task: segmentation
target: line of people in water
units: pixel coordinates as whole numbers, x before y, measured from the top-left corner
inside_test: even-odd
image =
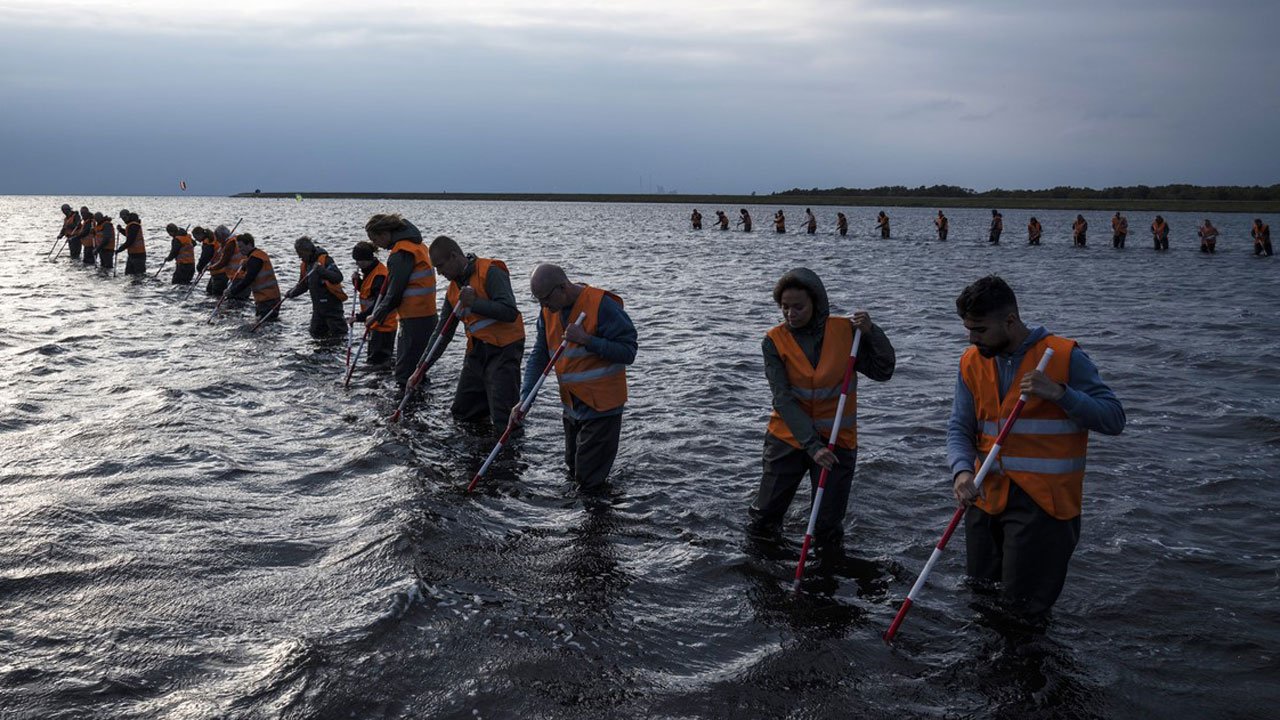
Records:
[[[352,313],[347,317],[343,273],[326,251],[304,235],[293,243],[299,263],[298,282],[283,293],[271,256],[247,233],[224,227],[186,231],[170,223],[172,284],[192,286],[208,271],[208,296],[253,299],[259,321],[275,320],[285,299],[309,293],[312,311],[309,332],[316,338],[343,338],[351,325],[363,325],[368,341],[367,365],[389,366],[400,391],[444,353],[460,321],[468,342],[450,410],[457,419],[495,428],[524,422],[519,400],[529,395],[550,363],[558,378],[568,474],[584,493],[603,490],[618,452],[628,392],[627,369],[638,353],[637,331],[617,293],[571,280],[560,266],[542,262],[530,274],[529,291],[540,307],[531,351],[525,359],[526,326],[504,261],[467,253],[456,240],[442,234],[428,244],[415,224],[396,214],[376,214],[365,223],[366,240],[353,244]],[[1123,407],[1078,343],[1023,323],[1012,288],[992,275],[964,288],[955,305],[972,345],[960,358],[947,437],[950,494],[964,506],[969,576],[978,583],[996,583],[1012,610],[1035,621],[1044,619],[1060,593],[1079,534],[1082,488],[1089,431],[1118,434],[1126,424]],[[814,530],[816,560],[839,557],[858,449],[856,372],[876,382],[892,379],[897,354],[885,331],[863,309],[847,317],[833,316],[823,280],[806,267],[784,273],[771,293],[782,320],[762,337],[764,373],[771,392],[772,413],[764,430],[763,471],[755,498],[747,510],[747,532],[756,539],[778,540],[787,511],[806,475],[815,489],[824,470],[830,473]],[[72,258],[137,250],[130,274],[146,272],[139,216],[124,210],[126,244],[114,248],[109,222],[83,208],[74,221],[67,206],[61,237],[73,241]],[[1000,463],[979,493],[973,478],[1020,393],[1030,398],[1003,445]],[[1035,368],[1047,348],[1056,352],[1043,373]],[[449,284],[438,307],[437,271]]]
[[[305,235],[293,242],[299,265],[297,282],[285,290],[272,257],[257,244],[253,234],[225,227],[184,229],[170,223],[171,251],[165,261],[176,261],[171,284],[192,286],[208,273],[204,292],[220,302],[253,300],[259,324],[277,320],[285,300],[307,294],[311,302],[309,333],[318,340],[346,339],[351,325],[360,325],[367,345],[366,367],[389,369],[401,394],[414,374],[434,364],[452,342],[460,323],[466,336],[466,349],[451,408],[456,419],[496,427],[524,423],[518,402],[530,392],[562,341],[568,345],[556,358],[564,428],[566,464],[573,479],[587,492],[603,489],[617,455],[627,394],[626,367],[635,360],[638,336],[618,294],[570,280],[563,269],[551,263],[538,264],[530,276],[530,291],[541,308],[529,358],[525,361],[525,324],[504,261],[466,253],[454,239],[441,235],[428,245],[415,225],[398,215],[373,215],[365,226],[367,239],[354,244],[350,254],[358,269],[351,278],[351,296],[344,290],[344,274],[327,251]],[[107,269],[116,253],[130,252],[127,275],[146,274],[146,254],[140,218],[126,209],[120,213],[126,242],[117,249],[111,220],[84,207],[78,214],[64,204],[64,222],[57,238],[69,244],[71,259],[100,258]],[[438,308],[437,270],[449,283]]]
[[[1259,218],[1255,218],[1250,229],[1255,255],[1271,256],[1273,252],[1269,226]],[[1197,230],[1201,252],[1209,254],[1216,253],[1216,246],[1220,234],[1209,218],[1205,218]],[[1150,227],[1154,250],[1166,252],[1169,248],[1170,225],[1161,215],[1156,215]],[[1129,229],[1128,219],[1117,211],[1111,220],[1112,246],[1119,249],[1125,247]],[[1079,213],[1072,224],[1072,241],[1074,247],[1087,247],[1088,221]],[[992,209],[987,241],[993,245],[999,245],[1004,229],[1002,212]],[[1041,245],[1043,226],[1036,217],[1031,216],[1027,226],[1027,241],[1029,245]],[[882,239],[891,239],[890,217],[883,211],[878,211],[874,228]],[[949,233],[949,220],[940,209],[934,222],[938,241],[947,241]],[[816,234],[819,222],[811,209],[806,208],[801,226],[806,234]],[[734,227],[750,233],[753,228],[752,217],[746,208],[742,208]],[[730,230],[730,219],[723,210],[715,210],[716,217],[712,225],[722,231]],[[780,234],[786,233],[786,220],[783,210],[777,210],[773,217],[774,232]],[[840,236],[847,236],[849,224],[845,213],[837,211],[835,228]],[[689,218],[693,230],[703,230],[703,215],[695,208]]]

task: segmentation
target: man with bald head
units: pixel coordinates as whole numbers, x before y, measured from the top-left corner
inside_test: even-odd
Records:
[[[80,217],[69,204],[64,204],[60,207],[64,217],[61,229],[56,239],[69,238],[79,229],[80,221]],[[72,257],[78,256],[79,252],[79,240],[77,240],[75,246],[72,250]]]
[[[432,266],[449,281],[444,305],[446,318],[453,313],[463,325],[467,339],[467,348],[451,411],[456,420],[481,423],[488,418],[497,428],[505,425],[512,406],[519,403],[520,369],[525,340],[524,321],[517,307],[506,263],[465,253],[455,240],[443,235],[435,238],[428,249]],[[456,325],[450,324],[443,329],[437,353],[442,354],[452,339]]]
[[[582,491],[603,491],[618,450],[623,410],[627,399],[626,366],[633,363],[637,349],[637,332],[618,295],[583,283],[571,283],[562,267],[542,263],[533,272],[530,282],[532,293],[542,307],[530,359],[526,364],[521,397],[527,397],[550,358],[551,350],[567,338],[568,345],[555,364],[563,408],[563,421],[566,442],[565,457],[570,473]],[[511,416],[515,423],[523,421],[517,405]],[[586,314],[581,326],[574,323],[580,314]]]

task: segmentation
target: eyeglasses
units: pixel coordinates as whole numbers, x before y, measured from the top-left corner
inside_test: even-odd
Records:
[[[531,293],[536,300],[541,304],[545,303],[553,294],[563,286],[563,282],[554,286],[544,295],[540,296],[535,293]]]

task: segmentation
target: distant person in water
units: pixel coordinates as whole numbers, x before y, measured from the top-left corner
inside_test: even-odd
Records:
[[[1087,247],[1087,234],[1088,224],[1081,214],[1078,214],[1076,219],[1072,226],[1073,236],[1073,245],[1077,247]]]
[[[1272,256],[1273,254],[1269,225],[1264,223],[1260,218],[1255,218],[1250,232],[1254,242],[1254,251],[1255,255],[1268,256]]]
[[[93,212],[88,224],[88,231],[83,240],[82,265],[94,265],[97,261],[97,250],[102,241],[104,224],[111,227],[111,221],[100,212]]]
[[[693,230],[702,230],[702,216],[698,209],[694,209],[690,218]]]
[[[876,228],[880,230],[880,237],[883,239],[888,239],[891,237],[890,228],[890,221],[888,215],[883,211],[878,212]]]
[[[95,245],[95,254],[97,255],[100,267],[107,269],[114,268],[117,241],[116,227],[109,216],[103,215],[97,228],[97,235]]]
[[[806,216],[805,225],[807,233],[811,235],[816,233],[817,226],[818,224],[816,218],[810,209],[807,208],[805,212]]]
[[[785,218],[782,210],[777,210],[773,219],[775,227],[775,233],[785,233]]]
[[[138,276],[146,274],[146,251],[143,231],[139,215],[127,210],[121,210],[121,217],[128,224],[122,229],[126,239],[116,252],[127,253],[124,274]]]
[[[69,238],[78,230],[80,222],[80,217],[72,208],[69,204],[62,204],[61,209],[64,216],[61,228],[56,239]],[[75,257],[79,251],[79,242],[73,253],[72,257]]]
[[[949,227],[949,219],[944,215],[943,211],[939,210],[934,221],[938,240],[942,241],[946,241],[948,237]]]
[[[1042,226],[1036,217],[1032,216],[1029,221],[1028,226],[1028,245],[1040,245],[1043,231]]]
[[[968,575],[978,586],[997,586],[1010,611],[1033,623],[1045,622],[1063,587],[1069,563],[1080,536],[1083,484],[1090,431],[1117,436],[1126,424],[1124,409],[1112,390],[1103,382],[1096,366],[1074,340],[1050,334],[1044,327],[1024,324],[1012,289],[1000,277],[987,276],[970,285],[956,298],[956,309],[972,344],[960,358],[946,443],[955,500],[967,508],[963,515]],[[1020,393],[1027,394],[1028,403],[1004,440],[999,457],[979,492],[974,483],[974,475],[997,440],[999,425],[1006,420]],[[1055,352],[1043,373],[1036,368],[1047,348]]]
[[[1113,248],[1124,249],[1128,231],[1128,224],[1127,220],[1118,210],[1113,217],[1111,222],[1113,230]]]
[[[166,227],[166,232],[171,238],[170,252],[162,264],[172,261],[176,261],[174,273],[171,278],[171,285],[190,284],[194,276],[195,268],[194,241],[192,237],[174,223],[169,223]]]
[[[840,236],[845,237],[848,231],[848,222],[847,218],[843,212],[837,212],[837,230]]]
[[[1169,236],[1169,226],[1162,216],[1157,215],[1151,225],[1151,229],[1153,237],[1154,249],[1158,251],[1164,250],[1168,250]]]
[[[300,261],[300,273],[298,283],[286,293],[286,297],[293,298],[308,292],[312,303],[312,312],[309,323],[309,334],[315,339],[338,338],[345,337],[347,333],[345,311],[347,295],[343,287],[343,274],[332,259],[323,248],[317,247],[309,237],[301,236],[295,242],[295,251]]]
[[[993,209],[989,232],[989,243],[994,245],[998,244],[1003,230],[1003,223],[1002,214],[997,210]]]
[[[857,311],[850,317],[833,316],[830,311],[827,291],[817,274],[806,268],[795,268],[782,276],[773,289],[772,299],[780,310],[782,323],[767,332],[762,341],[764,368],[772,399],[772,413],[764,436],[763,473],[756,498],[748,509],[750,534],[772,540],[778,537],[790,504],[807,474],[813,491],[824,468],[830,470],[814,533],[818,557],[840,554],[845,516],[858,454],[857,387],[853,381],[837,428],[835,417],[844,375],[856,331],[863,333],[856,366],[857,372],[880,383],[891,379],[896,365],[895,350],[882,329],[874,324],[866,311]]]
[[[249,233],[242,233],[236,236],[237,247],[245,257],[242,270],[228,288],[228,296],[236,297],[251,293],[255,304],[255,314],[259,320],[277,321],[281,295],[277,279],[271,260],[266,252],[256,248],[255,238]]]
[[[1211,254],[1216,253],[1216,245],[1219,233],[1208,218],[1205,218],[1198,232],[1201,241],[1200,250],[1203,253],[1207,253]]]
[[[740,210],[740,218],[734,226],[741,226],[744,232],[752,232],[752,220],[750,215],[747,210],[744,208]]]
[[[93,214],[86,206],[82,206],[79,212],[79,221],[76,227],[68,237],[68,245],[71,259],[80,259],[82,254],[82,246],[87,245],[91,242],[93,230]]]
[[[717,210],[716,213],[717,218],[716,222],[720,231],[728,231],[730,224],[729,218],[725,212],[721,210]]]

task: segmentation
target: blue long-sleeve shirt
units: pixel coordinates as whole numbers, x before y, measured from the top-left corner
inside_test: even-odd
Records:
[[[1069,418],[1085,429],[1111,435],[1121,434],[1126,422],[1124,409],[1112,390],[1102,380],[1096,366],[1084,351],[1077,347],[1071,353],[1068,380],[1065,395],[1056,402]],[[947,438],[947,454],[953,477],[960,472],[974,470],[977,453],[978,424],[973,395],[958,372]],[[1042,325],[1032,329],[1026,340],[1012,354],[996,356],[1000,397],[1004,398],[1027,351],[1042,338],[1050,334]]]
[[[609,362],[627,365],[633,364],[637,350],[637,333],[633,323],[620,304],[607,295],[601,301],[595,333],[585,348]],[[543,316],[539,312],[534,344],[525,368],[521,398],[527,397],[550,359]],[[565,416],[575,420],[587,420],[621,414],[625,406],[602,412],[595,410],[574,396],[572,406],[564,409]],[[569,317],[572,308],[566,307],[561,312],[562,320],[566,326],[574,320]]]

